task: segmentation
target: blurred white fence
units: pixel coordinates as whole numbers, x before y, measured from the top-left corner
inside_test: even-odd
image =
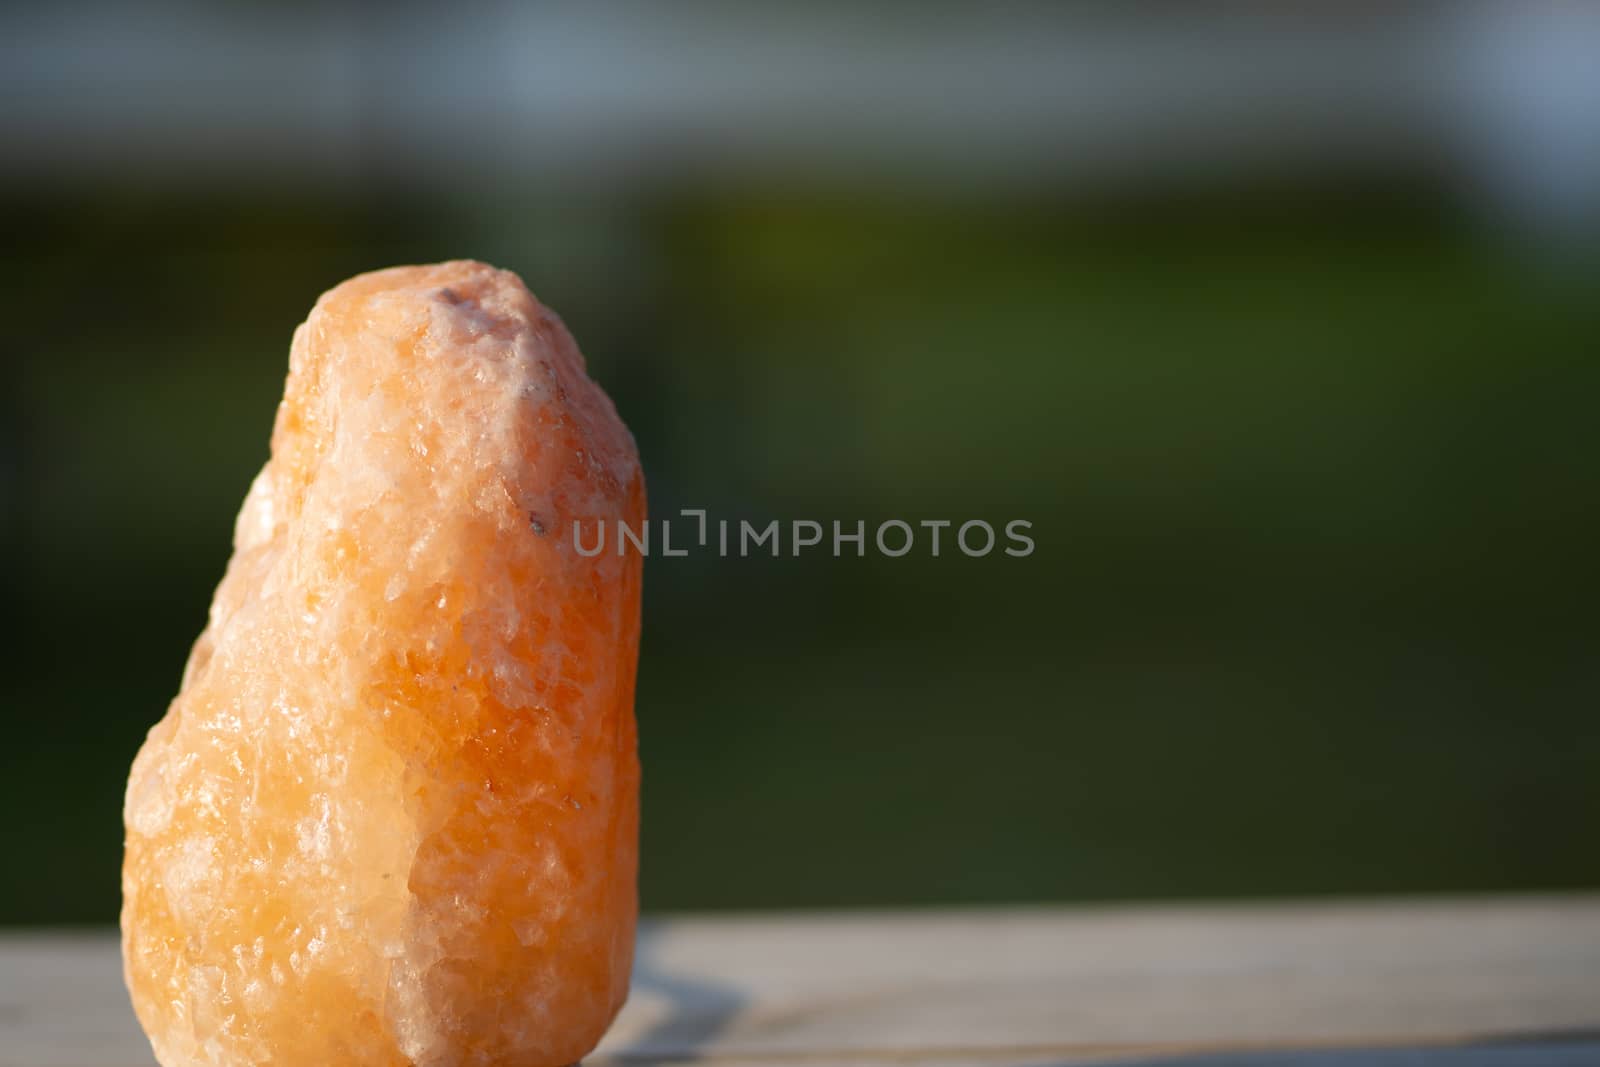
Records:
[[[704,1],[678,4],[245,6],[198,3],[15,5],[0,12],[0,175],[91,175],[109,167],[163,181],[349,182],[384,176],[469,185],[539,176],[630,185],[757,172],[800,179],[881,174],[901,181],[1048,184],[1159,180],[1259,168],[1444,167],[1522,209],[1572,218],[1591,209],[1600,183],[1600,5],[1521,2],[1400,7],[1316,5],[1226,15],[1139,4],[1093,15],[1072,6],[944,5],[747,5]]]

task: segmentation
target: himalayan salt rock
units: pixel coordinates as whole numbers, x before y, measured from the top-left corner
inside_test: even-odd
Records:
[[[325,294],[295,335],[269,461],[251,487],[236,525],[235,550],[171,707],[138,753],[126,792],[122,922],[126,983],[163,1065],[564,1065],[594,1046],[626,997],[636,913],[638,775],[633,708],[641,581],[639,554],[583,556],[574,549],[573,521],[640,524],[646,500],[633,442],[561,324],[510,274],[468,261],[363,274]]]

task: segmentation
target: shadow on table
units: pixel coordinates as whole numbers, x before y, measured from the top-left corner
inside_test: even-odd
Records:
[[[1395,1048],[1288,1050],[1165,1055],[1145,1058],[1102,1060],[1073,1059],[1033,1062],[1026,1067],[1595,1067],[1600,1064],[1600,1029],[1516,1037],[1512,1039],[1457,1045]]]
[[[632,985],[636,992],[656,994],[665,998],[669,1006],[668,1015],[622,1048],[612,1050],[601,1059],[615,1059],[631,1064],[652,1063],[680,1063],[697,1059],[707,1045],[723,1031],[745,1005],[748,999],[731,986],[697,977],[670,973],[662,968],[657,957],[661,931],[658,926],[648,923],[640,926]]]

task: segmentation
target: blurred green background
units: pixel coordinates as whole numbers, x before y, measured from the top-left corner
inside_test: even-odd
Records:
[[[1600,542],[1600,273],[1576,230],[1494,226],[1443,172],[1389,162],[1068,179],[1045,165],[1025,183],[738,166],[598,184],[541,171],[510,181],[409,180],[376,168],[330,183],[161,176],[134,168],[14,169],[0,186],[5,603],[0,809],[7,811],[0,923],[113,922],[117,911],[121,792],[131,756],[170,698],[228,554],[232,517],[265,452],[291,332],[320,292],[355,271],[469,255],[515,270],[563,316],[639,441],[657,517],[700,506],[718,518],[1031,520],[1034,555],[650,559],[638,704],[645,774],[642,902],[648,910],[796,907],[1590,887],[1600,884],[1600,685],[1595,545]]]

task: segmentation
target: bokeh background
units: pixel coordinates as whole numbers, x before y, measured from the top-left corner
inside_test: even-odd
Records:
[[[515,270],[566,319],[639,441],[657,516],[696,506],[733,519],[1032,521],[1034,555],[651,559],[638,704],[646,772],[642,900],[652,910],[1569,888],[1600,885],[1600,574],[1600,270],[1600,25],[1589,5],[919,5],[333,6],[185,3],[0,8],[0,347],[0,507],[4,535],[0,923],[113,922],[117,911],[121,789],[134,749],[170,699],[228,553],[232,517],[265,452],[291,332],[321,291],[354,272],[397,263],[475,256]]]

